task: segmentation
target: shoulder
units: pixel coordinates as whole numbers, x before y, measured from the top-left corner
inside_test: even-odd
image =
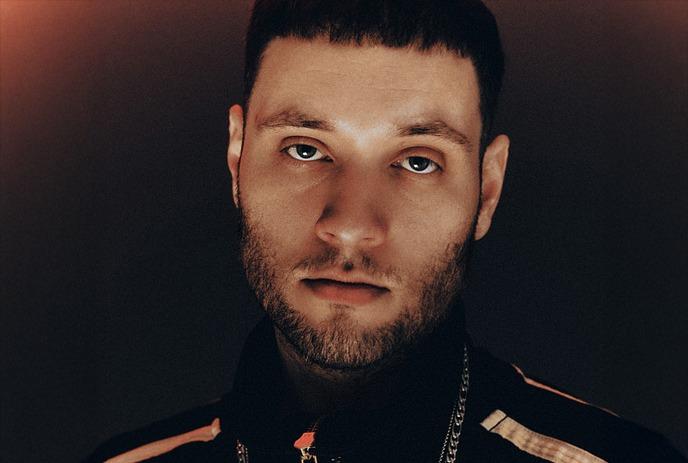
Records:
[[[598,463],[621,461],[626,462],[682,462],[686,461],[668,442],[664,437],[620,417],[608,410],[592,405],[581,399],[530,377],[519,368],[495,359],[485,352],[476,350],[477,374],[482,374],[478,381],[492,383],[486,386],[491,396],[491,406],[481,419],[480,426],[487,432],[498,435],[520,450],[547,461]]]
[[[188,457],[190,448],[201,457],[206,450],[210,450],[217,441],[226,439],[229,429],[223,418],[221,401],[217,401],[201,407],[186,411],[154,423],[140,429],[117,436],[100,445],[83,463],[133,463],[164,455],[184,452]],[[224,433],[223,439],[218,438]]]

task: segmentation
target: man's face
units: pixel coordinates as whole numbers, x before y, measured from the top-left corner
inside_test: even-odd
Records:
[[[486,233],[501,189],[508,140],[498,139],[487,149],[483,171],[483,200],[481,205],[481,167],[478,153],[481,128],[478,83],[471,61],[444,50],[393,49],[382,46],[334,45],[323,39],[309,40],[276,38],[267,46],[253,90],[245,128],[242,134],[242,110],[235,106],[230,112],[229,163],[242,220],[242,252],[248,278],[277,327],[297,352],[323,367],[341,369],[367,367],[393,354],[431,330],[443,318],[459,285],[470,240]]]

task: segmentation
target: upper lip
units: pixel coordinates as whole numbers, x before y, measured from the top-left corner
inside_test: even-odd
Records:
[[[326,271],[306,276],[303,280],[331,280],[335,282],[353,284],[364,284],[387,290],[389,289],[386,285],[379,281],[374,279],[367,275],[360,273],[352,272],[354,273],[345,273],[334,271]]]

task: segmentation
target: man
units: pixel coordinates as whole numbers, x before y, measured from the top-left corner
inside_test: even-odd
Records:
[[[391,461],[533,462],[684,461],[661,437],[524,376],[519,370],[472,346],[465,331],[459,295],[470,257],[471,243],[487,234],[501,193],[510,142],[505,135],[489,136],[503,72],[503,56],[494,17],[479,1],[379,1],[363,2],[257,1],[247,36],[244,104],[230,107],[228,163],[232,175],[234,202],[241,214],[242,257],[248,279],[268,316],[247,340],[232,391],[216,403],[155,424],[143,430],[116,438],[96,451],[89,461],[132,462],[156,458],[160,461],[318,462]]]

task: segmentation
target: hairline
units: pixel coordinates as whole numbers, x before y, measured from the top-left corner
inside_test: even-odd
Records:
[[[478,141],[478,155],[481,160],[487,144],[488,130],[486,126],[486,114],[487,108],[483,108],[482,84],[474,56],[457,48],[451,47],[442,41],[438,41],[429,45],[424,45],[421,38],[417,38],[404,45],[396,47],[384,43],[383,39],[374,35],[368,36],[361,40],[353,38],[346,40],[334,40],[328,32],[324,31],[310,36],[306,36],[294,33],[275,36],[265,43],[256,60],[253,74],[251,80],[251,89],[244,89],[243,99],[244,115],[243,129],[245,133],[250,107],[251,98],[267,50],[275,40],[292,38],[310,42],[322,39],[333,45],[364,47],[384,47],[390,49],[407,49],[422,53],[445,52],[452,53],[463,59],[468,59],[476,76],[478,87],[478,100],[481,126],[480,137]]]

